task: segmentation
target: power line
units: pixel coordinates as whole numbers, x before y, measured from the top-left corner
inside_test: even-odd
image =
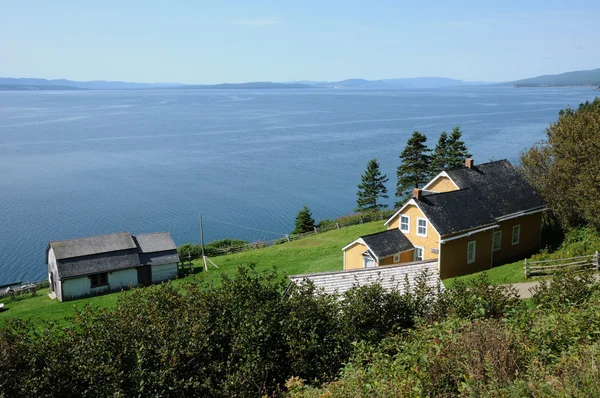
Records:
[[[250,230],[258,232],[260,232],[272,234],[279,236],[285,236],[286,234],[278,232],[269,231],[253,228],[240,225],[220,220],[205,216],[203,218],[208,219],[212,221],[224,224],[236,227]]]

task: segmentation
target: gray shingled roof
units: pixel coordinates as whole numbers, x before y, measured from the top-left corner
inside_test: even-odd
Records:
[[[106,253],[100,253],[82,257],[63,259],[57,262],[58,275],[60,279],[82,276],[137,267],[141,266],[139,257],[135,249],[128,250],[118,251]]]
[[[471,188],[441,193],[434,193],[424,192],[421,200],[417,201],[419,207],[441,236],[447,235],[462,231],[493,224],[496,222],[495,217],[489,212],[484,204],[480,201]]]
[[[475,166],[471,169],[465,167],[447,171],[450,178],[457,184],[460,189],[470,188],[477,197],[494,217],[499,217],[543,206],[546,204],[541,197],[531,186],[517,169],[508,160],[501,160]]]
[[[293,275],[289,277],[292,283],[304,283],[308,280],[313,282],[315,286],[323,289],[325,293],[331,294],[336,292],[342,294],[351,288],[356,285],[361,286],[379,283],[386,289],[397,289],[401,292],[405,292],[405,278],[408,278],[409,284],[409,288],[414,286],[416,277],[426,270],[428,273],[427,285],[431,287],[435,287],[439,285],[442,290],[444,287],[437,272],[437,261],[425,261],[393,266],[383,266],[351,270],[300,275]]]
[[[133,238],[136,243],[140,253],[152,253],[157,252],[177,250],[177,247],[174,242],[171,236],[168,232],[159,232],[155,233],[151,233],[147,234],[135,235]]]
[[[57,260],[86,256],[103,253],[107,253],[124,250],[135,249],[136,245],[129,231],[109,234],[97,236],[58,241],[53,241],[49,244],[52,249]]]
[[[380,259],[414,248],[412,244],[398,228],[389,230],[369,235],[361,236],[372,252]]]
[[[174,264],[179,262],[178,254],[176,250],[172,251],[168,251],[151,253],[139,253],[139,259],[142,265],[155,265]]]

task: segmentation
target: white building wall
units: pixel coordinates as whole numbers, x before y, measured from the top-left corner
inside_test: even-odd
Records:
[[[55,275],[54,276],[55,284],[55,292],[54,292],[59,300],[62,301],[61,283],[58,277],[56,258],[52,247],[48,251],[48,281],[51,287],[52,285],[51,274]]]
[[[64,280],[62,283],[62,290],[63,296],[61,300],[75,299],[81,297],[99,294],[108,291],[118,290],[129,287],[130,285],[135,286],[138,284],[137,273],[137,269],[133,268],[108,273],[108,286],[97,287],[92,289],[89,277],[87,276]]]
[[[151,265],[152,283],[156,283],[168,280],[173,279],[177,276],[178,271],[178,267],[176,263],[172,264],[158,265]]]

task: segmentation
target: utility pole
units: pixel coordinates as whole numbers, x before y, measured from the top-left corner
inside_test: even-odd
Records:
[[[215,268],[220,268],[205,255],[204,242],[203,223],[202,214],[200,211],[200,217],[199,215],[200,223],[201,244],[201,248],[203,261],[204,270],[207,272],[208,270],[207,261],[211,263]]]

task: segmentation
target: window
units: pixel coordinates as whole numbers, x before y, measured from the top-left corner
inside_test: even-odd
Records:
[[[467,254],[467,263],[470,264],[475,262],[476,254],[476,241],[470,241],[469,243],[468,241]]]
[[[395,254],[393,257],[393,263],[398,263],[400,260],[400,256],[399,254]]]
[[[369,256],[364,256],[363,258],[364,264],[364,268],[370,268],[375,266],[375,263],[373,259]]]
[[[423,259],[423,255],[424,251],[423,247],[415,247],[414,252],[414,261],[422,261]]]
[[[90,275],[89,277],[91,285],[91,288],[94,288],[104,286],[108,286],[108,273],[99,273],[101,274]]]
[[[406,232],[408,233],[410,229],[410,220],[409,216],[401,215],[400,218],[400,229],[402,232]]]
[[[417,221],[417,235],[420,236],[427,237],[427,220],[422,218],[418,218]]]
[[[513,226],[512,231],[512,245],[515,245],[519,243],[520,241],[520,224]]]
[[[493,251],[497,251],[501,249],[502,233],[501,229],[497,231],[495,231],[493,235]]]

